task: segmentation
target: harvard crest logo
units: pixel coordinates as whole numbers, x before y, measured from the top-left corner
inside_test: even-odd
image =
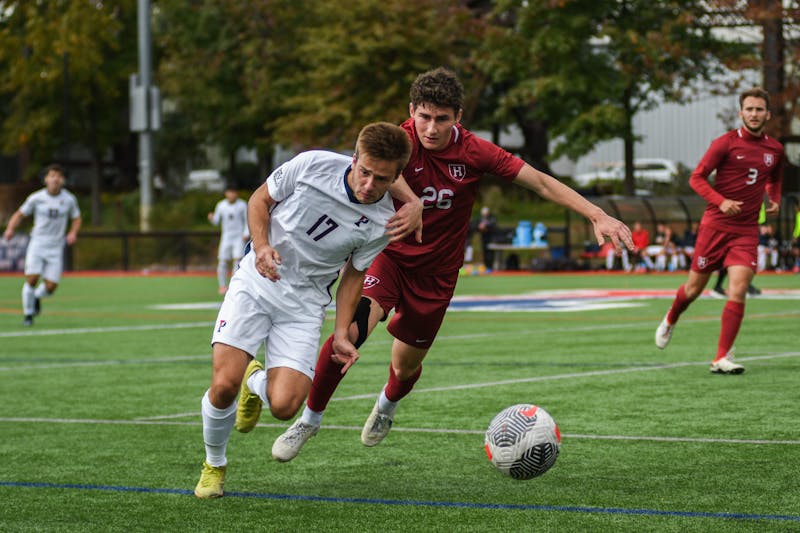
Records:
[[[448,168],[450,177],[459,182],[463,181],[466,176],[466,166],[463,164],[448,164]]]
[[[368,289],[373,287],[379,284],[380,283],[380,279],[374,276],[370,275],[366,275],[364,279],[363,286],[364,289]]]
[[[764,162],[767,167],[771,167],[773,165],[774,161],[774,155],[770,153],[765,153],[764,155],[763,153],[763,158]]]

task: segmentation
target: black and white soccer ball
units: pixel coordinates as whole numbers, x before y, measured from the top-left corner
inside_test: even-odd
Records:
[[[542,475],[553,466],[559,454],[561,438],[558,426],[550,414],[540,407],[529,404],[518,404],[504,409],[493,418],[485,434],[485,448],[488,458],[499,471],[515,479],[526,480]]]

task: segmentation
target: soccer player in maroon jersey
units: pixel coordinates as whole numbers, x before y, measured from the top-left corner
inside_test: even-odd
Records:
[[[723,310],[716,357],[711,361],[710,372],[722,374],[742,374],[745,368],[732,360],[733,344],[743,319],[747,290],[756,271],[759,233],[758,218],[765,192],[768,197],[766,212],[768,216],[777,215],[780,206],[782,172],[785,160],[783,146],[764,132],[765,126],[770,117],[768,93],[759,87],[741,93],[739,98],[742,126],[721,136],[713,141],[690,178],[690,186],[708,202],[698,230],[697,240],[688,279],[678,290],[670,309],[656,330],[655,341],[658,348],[664,349],[670,340],[679,317],[703,291],[712,272],[727,266],[729,279],[728,298]],[[713,187],[707,179],[714,169],[716,173]]]
[[[408,184],[423,202],[423,238],[421,243],[412,236],[389,245],[374,261],[365,278],[363,296],[351,325],[350,338],[358,348],[379,322],[385,320],[391,310],[396,310],[386,329],[394,336],[388,380],[363,428],[362,441],[367,446],[377,445],[389,431],[398,402],[409,393],[420,376],[424,359],[435,338],[454,293],[473,206],[483,176],[489,173],[534,191],[542,197],[573,210],[589,219],[600,244],[607,236],[618,249],[622,244],[633,250],[629,228],[554,178],[537,170],[499,147],[476,136],[461,125],[463,88],[457,76],[447,69],[439,68],[420,74],[411,86],[410,118],[402,124],[412,141],[412,156],[403,173]],[[319,430],[324,409],[342,378],[357,357],[336,353],[330,337],[320,351],[311,391],[303,415],[273,444],[273,458],[287,462],[295,457],[304,443]]]

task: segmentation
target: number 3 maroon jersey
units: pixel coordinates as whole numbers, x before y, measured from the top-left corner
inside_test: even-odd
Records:
[[[765,134],[758,137],[751,134],[745,128],[741,127],[724,134],[713,141],[690,178],[690,186],[708,202],[702,222],[718,230],[740,234],[758,234],[758,216],[763,200],[765,189],[771,201],[780,202],[782,173],[785,158],[782,144]],[[725,198],[743,202],[740,213],[736,215],[726,215],[719,210],[719,205]],[[713,189],[708,180],[708,176],[716,168]]]
[[[472,211],[480,181],[485,174],[491,174],[508,181],[515,179],[524,164],[522,160],[493,144],[476,136],[458,124],[453,126],[449,144],[444,150],[434,152],[423,148],[416,134],[413,118],[409,118],[401,126],[408,132],[412,142],[412,155],[402,174],[410,187],[423,202],[423,243],[417,243],[413,234],[403,241],[390,244],[383,252],[400,266],[414,273],[445,273],[457,271],[463,263],[464,247]],[[397,201],[395,207],[399,208],[402,204]]]

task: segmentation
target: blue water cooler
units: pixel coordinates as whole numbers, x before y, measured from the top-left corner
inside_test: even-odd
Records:
[[[532,242],[533,232],[532,223],[529,221],[520,221],[517,226],[515,236],[512,244],[515,246],[530,246]]]

